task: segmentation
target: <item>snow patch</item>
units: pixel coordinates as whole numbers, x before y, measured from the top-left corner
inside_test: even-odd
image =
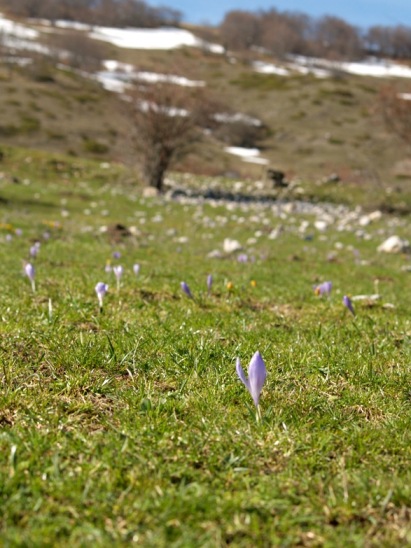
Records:
[[[108,42],[120,48],[160,50],[167,50],[187,46],[204,48],[215,53],[223,53],[225,49],[217,44],[212,44],[199,39],[191,32],[183,29],[171,28],[164,28],[146,29],[132,28],[124,29],[105,27],[95,27],[88,35],[92,38]]]
[[[263,165],[267,165],[269,162],[267,159],[260,157],[260,151],[256,148],[232,147],[225,147],[225,151],[229,153],[240,157],[244,161]]]
[[[27,39],[32,40],[38,38],[39,34],[36,30],[31,29],[26,26],[5,18],[1,13],[0,16],[0,32],[12,36],[23,39]]]
[[[287,76],[290,74],[289,70],[285,68],[271,63],[267,63],[262,61],[255,61],[253,64],[255,71],[264,74],[274,74],[282,76]]]

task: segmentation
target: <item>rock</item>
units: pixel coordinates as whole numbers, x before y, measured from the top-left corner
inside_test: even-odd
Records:
[[[322,220],[316,220],[314,223],[315,228],[319,231],[325,231],[328,227],[328,225],[326,221]]]
[[[408,241],[403,239],[396,235],[393,235],[383,242],[377,249],[378,252],[393,253],[402,253],[410,251],[410,245]]]
[[[153,198],[158,196],[159,195],[159,191],[158,189],[154,187],[149,186],[143,188],[142,193],[143,197],[148,198]]]
[[[320,180],[318,180],[316,184],[320,186],[322,185],[329,184],[335,184],[340,182],[340,180],[341,180],[339,175],[335,173],[331,173],[330,175],[322,177]]]
[[[382,297],[378,294],[371,294],[369,295],[355,295],[351,297],[351,300],[354,301],[376,301],[380,299]]]
[[[273,240],[277,239],[284,231],[284,227],[282,225],[278,225],[278,226],[271,230],[271,231],[268,236],[268,239]]]
[[[368,217],[372,223],[373,222],[380,220],[382,217],[382,212],[378,210],[371,212],[368,216]]]
[[[382,212],[378,210],[375,211],[366,215],[361,216],[359,220],[359,225],[362,226],[367,226],[371,223],[380,220],[382,217]]]
[[[393,169],[393,172],[396,177],[411,177],[411,159],[405,159],[396,163]]]
[[[224,239],[223,248],[225,253],[233,253],[242,249],[242,245],[236,240],[230,239],[231,238],[226,238]]]
[[[283,187],[287,187],[289,183],[285,181],[285,173],[279,170],[272,169],[268,169],[267,174],[268,178],[272,181],[273,187],[274,188]]]
[[[117,243],[121,242],[124,238],[128,237],[132,234],[131,233],[127,227],[119,223],[107,226],[107,228],[105,232],[109,238],[112,242]]]
[[[136,236],[141,236],[141,231],[135,226],[130,226],[129,229],[131,235]]]
[[[208,253],[207,258],[219,259],[223,258],[223,255],[221,251],[216,249]]]

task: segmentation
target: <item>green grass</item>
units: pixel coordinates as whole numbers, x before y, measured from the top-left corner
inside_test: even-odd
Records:
[[[140,186],[128,183],[130,176],[122,167],[8,148],[2,163],[0,237],[0,276],[2,291],[0,314],[0,544],[7,546],[174,546],[407,546],[411,541],[410,443],[411,393],[411,337],[409,276],[401,267],[409,264],[409,255],[379,256],[375,247],[393,231],[407,237],[408,219],[385,218],[364,228],[370,239],[359,238],[353,229],[337,233],[334,222],[323,235],[312,228],[313,216],[292,213],[280,219],[270,207],[187,204],[141,197]],[[255,350],[261,351],[269,373],[261,396],[262,421],[257,423],[251,398],[235,375],[235,359],[239,356],[245,369]],[[253,260],[241,265],[233,256],[218,260],[206,257],[228,237],[238,239]],[[355,303],[356,319],[341,304],[343,294],[373,293],[378,279],[381,302]],[[33,294],[21,262],[29,259],[29,247],[38,239],[42,244],[35,260],[37,291]],[[311,286],[323,280],[333,280],[331,299],[316,298]],[[113,275],[104,271],[106,260],[125,266],[119,293]],[[94,287],[99,280],[111,285],[100,314]],[[121,237],[112,228],[117,222],[132,228],[133,235]],[[196,300],[189,300],[179,289],[182,279],[189,284]],[[267,235],[281,223],[285,229],[277,240],[270,240]],[[305,240],[298,230],[303,219],[311,223]],[[207,274],[215,276],[211,296],[206,293]],[[142,265],[138,278],[132,273],[133,263]],[[352,248],[358,249],[362,263],[356,260]],[[122,252],[119,261],[112,258],[113,251]],[[11,175],[19,178],[20,184],[11,183]]]

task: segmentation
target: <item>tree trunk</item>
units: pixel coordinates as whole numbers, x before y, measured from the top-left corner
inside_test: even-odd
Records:
[[[166,171],[169,166],[172,155],[173,154],[164,149],[160,149],[154,150],[153,146],[153,153],[150,161],[146,163],[145,169],[145,173],[147,182],[149,186],[156,188],[159,192],[163,192],[163,187],[164,175]]]

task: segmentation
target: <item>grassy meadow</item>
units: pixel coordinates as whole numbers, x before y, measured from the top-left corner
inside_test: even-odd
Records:
[[[368,225],[359,223],[360,214],[341,208],[324,211],[328,219],[325,231],[314,227],[321,214],[268,203],[217,202],[144,197],[132,173],[119,165],[4,147],[0,183],[1,366],[0,371],[0,544],[4,546],[125,546],[131,544],[156,547],[281,546],[405,546],[411,544],[411,485],[410,458],[411,382],[410,255],[377,253],[376,247],[391,234],[409,238],[409,218],[384,215]],[[238,356],[245,370],[254,352],[260,351],[268,372],[260,401],[262,420],[257,422],[253,401],[236,375],[235,361]],[[379,292],[381,299],[354,301],[355,317],[342,305],[342,296],[369,295]],[[334,284],[330,297],[316,295],[312,287],[328,279]],[[98,281],[110,285],[100,313],[95,288]],[[231,255],[222,251],[225,238],[239,241],[244,249]],[[36,292],[23,270],[24,260],[34,264]],[[107,265],[123,265],[124,271],[119,288]],[[181,292],[181,281],[188,283],[194,299]],[[30,247],[40,241],[37,257],[30,257]],[[207,275],[214,276],[211,291],[207,293]],[[138,276],[133,273],[133,264],[140,264]]]

